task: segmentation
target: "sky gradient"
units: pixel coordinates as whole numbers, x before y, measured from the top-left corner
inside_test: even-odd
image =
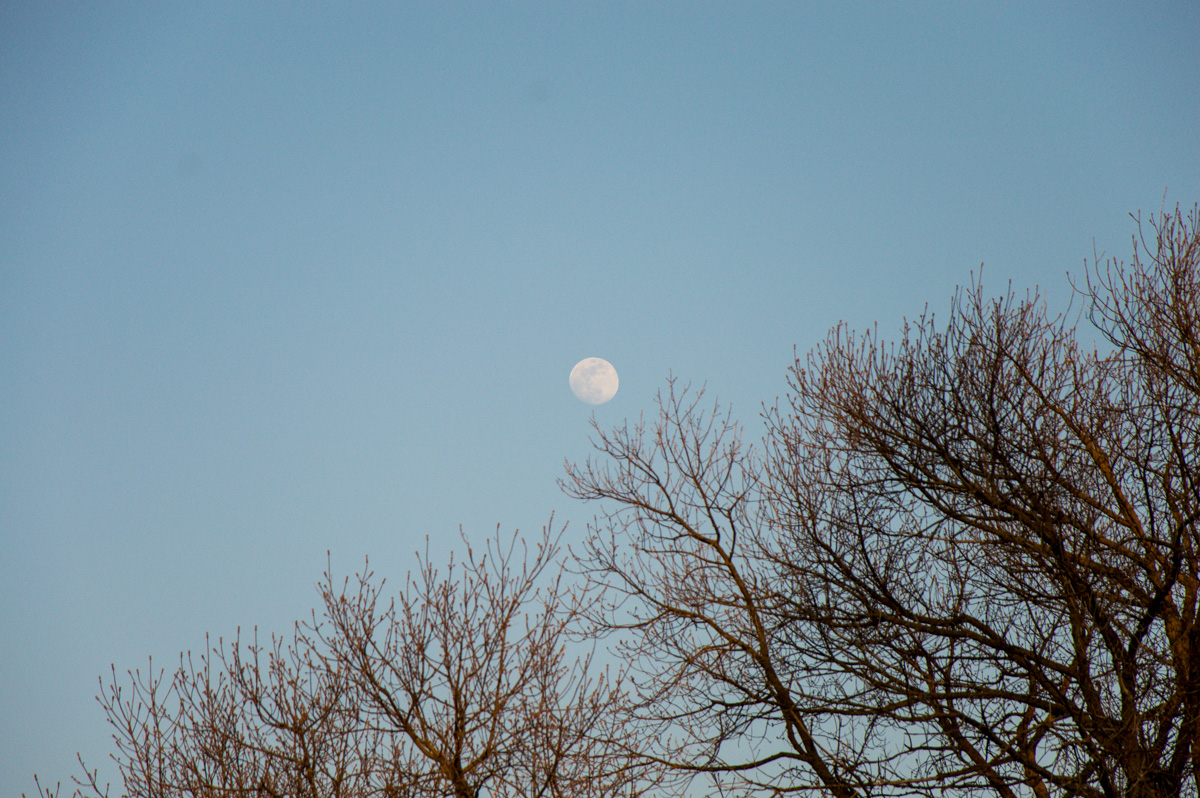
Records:
[[[436,557],[465,535],[570,522],[567,540],[577,540],[595,509],[569,501],[555,488],[565,460],[586,457],[591,415],[606,427],[649,411],[668,374],[706,386],[758,434],[758,412],[785,390],[785,369],[840,321],[889,336],[926,306],[943,313],[955,288],[981,269],[989,293],[1039,286],[1059,310],[1093,250],[1129,259],[1133,212],[1200,201],[1200,4],[758,3],[180,4],[0,3],[0,750],[0,795],[32,792],[34,771],[52,783],[75,773],[75,751],[107,773],[108,731],[93,699],[101,673],[176,663],[179,652],[250,626],[285,632],[314,606],[327,555],[336,574],[354,573],[368,555],[376,572],[398,584],[427,536]],[[620,372],[620,393],[601,407],[581,404],[567,386],[572,365],[596,355]]]

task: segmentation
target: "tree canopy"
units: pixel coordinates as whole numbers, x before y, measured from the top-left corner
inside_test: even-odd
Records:
[[[785,399],[765,410],[761,439],[754,441],[725,408],[674,380],[663,390],[655,417],[595,431],[595,456],[567,467],[563,490],[600,510],[577,557],[563,559],[551,533],[520,556],[503,538],[442,574],[425,562],[399,597],[387,599],[368,573],[338,588],[328,574],[322,588],[323,610],[289,644],[216,646],[194,668],[186,659],[173,680],[134,674],[128,687],[114,674],[100,699],[113,725],[124,792],[132,796],[617,795],[717,794],[871,796],[1174,796],[1200,793],[1200,625],[1200,215],[1195,209],[1139,220],[1132,261],[1099,261],[1073,283],[1082,303],[1079,315],[1053,315],[1036,294],[990,297],[978,281],[958,294],[946,321],[922,314],[892,342],[842,326],[789,369]],[[613,672],[567,654],[579,643],[608,646]],[[1100,335],[1089,345],[1079,337],[1085,318]],[[104,792],[84,771],[82,790]]]

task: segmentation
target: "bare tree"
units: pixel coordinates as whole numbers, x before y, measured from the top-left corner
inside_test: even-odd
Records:
[[[892,346],[841,327],[790,372],[788,401],[767,413],[764,444],[747,447],[737,424],[672,383],[655,422],[596,432],[600,458],[569,468],[564,488],[577,498],[602,500],[603,515],[586,559],[591,577],[610,591],[592,620],[619,635],[620,649],[639,678],[631,719],[648,732],[655,760],[745,793],[815,792],[836,795],[1160,796],[1197,795],[1200,748],[1200,521],[1200,216],[1177,212],[1150,219],[1153,241],[1135,245],[1133,263],[1096,265],[1081,292],[1112,351],[1081,347],[1070,319],[1049,316],[1036,296],[987,300],[978,284],[957,298],[944,328],[924,314]]]
[[[957,296],[945,326],[924,314],[891,345],[841,327],[790,372],[786,402],[766,412],[763,445],[750,447],[728,413],[671,382],[654,421],[596,431],[599,457],[568,469],[564,489],[578,498],[600,501],[602,514],[579,562],[592,590],[566,583],[557,538],[547,529],[533,547],[499,536],[439,572],[426,557],[398,595],[390,598],[369,571],[337,584],[328,572],[320,586],[323,607],[287,641],[216,643],[195,660],[186,655],[171,679],[159,670],[103,682],[100,700],[114,729],[115,760],[128,796],[455,796],[636,796],[688,788],[706,777],[720,794],[1081,796],[1196,796],[1200,789],[1200,317],[1200,212],[1149,219],[1151,240],[1135,239],[1133,263],[1095,263],[1080,291],[1106,351],[1081,346],[1072,319],[1050,316],[1036,296],[988,299],[978,284]],[[612,635],[626,670],[614,676],[573,652],[577,634]],[[95,771],[85,769],[75,792],[106,796]]]
[[[386,599],[383,584],[368,570],[337,585],[328,571],[320,585],[323,612],[298,627],[287,646],[276,638],[266,649],[253,640],[208,646],[196,665],[188,654],[170,680],[162,672],[132,673],[127,685],[114,674],[99,698],[113,728],[122,794],[142,798],[185,796],[289,796],[352,798],[368,796],[497,796],[639,796],[654,782],[651,771],[630,756],[633,747],[613,721],[625,700],[619,678],[593,666],[590,655],[570,656],[570,634],[579,616],[578,596],[564,583],[557,537],[547,529],[531,549],[521,539],[494,537],[481,552],[468,547],[464,560],[452,560],[443,575],[426,558],[398,596]],[[94,771],[84,770],[75,794],[108,795]],[[60,790],[38,788],[48,798]]]
[[[531,556],[514,557],[515,540],[504,547],[498,537],[479,555],[469,549],[461,565],[452,561],[444,579],[428,561],[399,597],[381,608],[379,591],[366,580],[336,595],[327,586],[323,592],[329,623],[321,638],[355,686],[367,728],[385,730],[394,741],[395,776],[404,795],[503,796],[598,796],[639,795],[646,789],[645,772],[628,760],[626,735],[612,723],[624,699],[619,686],[591,668],[590,656],[571,662],[565,657],[566,643],[581,607],[563,584],[561,570],[542,582],[558,551],[549,536],[538,543]]]

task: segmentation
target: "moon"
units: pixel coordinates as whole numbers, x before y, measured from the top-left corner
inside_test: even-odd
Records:
[[[619,381],[617,372],[608,361],[595,357],[583,359],[572,368],[569,379],[570,388],[577,398],[586,403],[596,405],[608,402],[618,391]]]

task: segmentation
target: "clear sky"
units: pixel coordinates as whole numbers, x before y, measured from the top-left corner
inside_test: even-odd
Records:
[[[463,531],[478,539],[500,526],[536,530],[554,514],[577,540],[594,509],[568,501],[554,486],[565,459],[586,456],[589,417],[607,426],[649,410],[668,373],[706,385],[756,431],[758,410],[781,393],[794,348],[806,352],[838,321],[891,333],[928,303],[938,311],[982,263],[988,290],[1042,286],[1058,308],[1092,248],[1128,258],[1134,210],[1200,201],[1200,4],[506,3],[3,3],[0,7],[0,796],[30,791],[35,770],[52,781],[72,775],[75,751],[99,766],[109,749],[102,713],[92,700],[100,673],[174,662],[179,652],[248,626],[284,632],[313,606],[327,550],[336,573],[352,573],[368,554],[379,573],[398,583],[428,534],[436,557]],[[590,355],[609,359],[621,375],[617,398],[593,409],[568,389],[570,367]]]

